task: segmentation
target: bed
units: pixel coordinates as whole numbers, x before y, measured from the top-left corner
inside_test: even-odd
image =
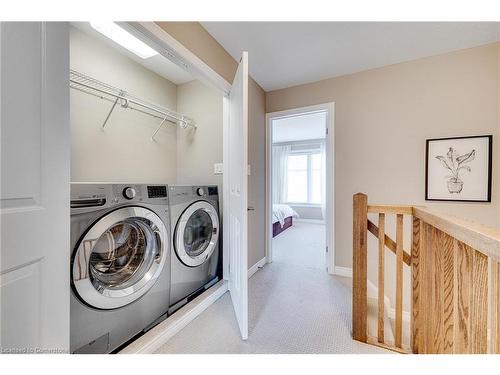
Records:
[[[273,238],[284,231],[289,228],[293,225],[293,218],[299,218],[297,212],[287,205],[283,204],[273,204]]]

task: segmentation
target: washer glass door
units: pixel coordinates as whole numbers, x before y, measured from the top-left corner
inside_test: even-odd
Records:
[[[180,260],[186,265],[190,267],[195,267],[204,263],[212,254],[216,248],[219,232],[219,222],[217,213],[213,205],[205,201],[198,201],[189,206],[182,214],[177,224],[174,241],[176,252]]]
[[[85,303],[100,309],[111,309],[121,307],[135,301],[147,292],[155,283],[164,265],[167,253],[164,248],[166,241],[166,230],[162,220],[153,212],[143,207],[125,207],[107,214],[93,225],[80,242],[73,258],[72,273],[73,284],[79,296]]]

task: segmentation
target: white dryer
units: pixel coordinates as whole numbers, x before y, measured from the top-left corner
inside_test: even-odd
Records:
[[[169,186],[169,194],[171,221],[172,230],[170,300],[169,314],[173,312],[222,279],[221,221],[219,211],[218,186]]]

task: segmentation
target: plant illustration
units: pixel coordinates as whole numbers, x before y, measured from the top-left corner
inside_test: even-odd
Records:
[[[435,156],[441,162],[443,166],[451,172],[451,175],[446,175],[447,181],[447,186],[449,193],[461,193],[463,186],[463,182],[460,178],[460,171],[465,170],[471,173],[471,167],[466,164],[474,160],[476,152],[475,149],[468,153],[459,156],[457,152],[454,148],[450,147],[446,155],[447,156]]]

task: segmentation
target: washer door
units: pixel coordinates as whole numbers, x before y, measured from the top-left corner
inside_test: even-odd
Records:
[[[197,201],[189,206],[180,217],[176,227],[174,246],[178,257],[186,266],[193,267],[201,266],[212,254],[216,247],[219,234],[219,222],[216,210],[213,205],[205,201]]]
[[[162,270],[168,253],[164,247],[168,244],[166,227],[160,217],[150,210],[140,207],[125,207],[111,212],[100,219],[92,226],[80,242],[74,255],[72,267],[72,282],[77,293],[84,302],[93,307],[100,309],[112,309],[121,307],[133,302],[142,296],[154,285]]]

